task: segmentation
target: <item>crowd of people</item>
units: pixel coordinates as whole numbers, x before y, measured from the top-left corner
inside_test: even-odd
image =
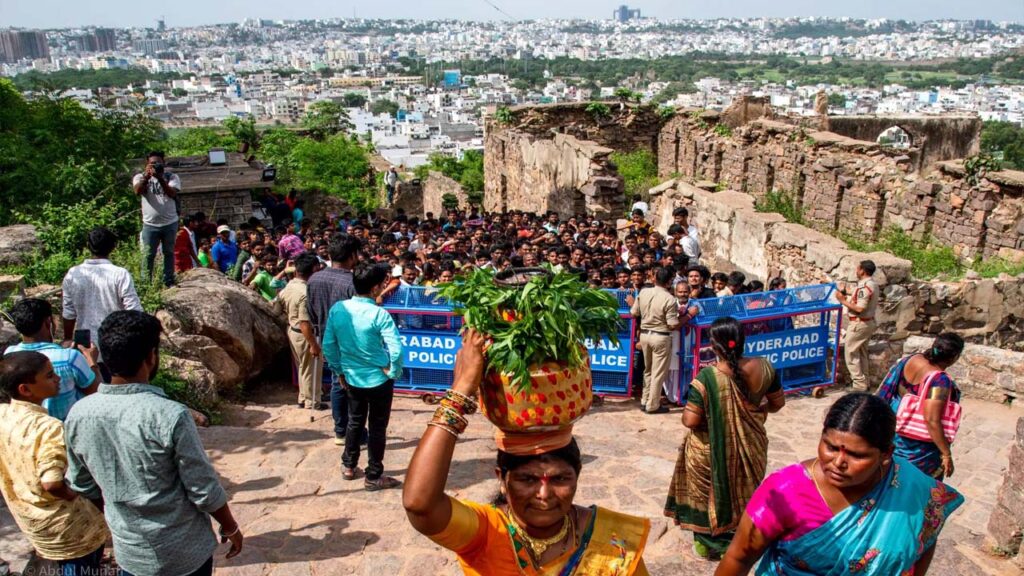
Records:
[[[712,273],[701,261],[701,240],[686,208],[678,207],[665,233],[652,229],[641,206],[619,227],[591,216],[450,210],[440,217],[340,215],[313,222],[295,194],[264,199],[272,222],[210,223],[200,214],[177,218],[179,182],[155,152],[133,186],[143,205],[143,242],[150,274],[162,250],[166,285],[196,266],[217,270],[280,305],[288,321],[288,336],[299,384],[298,407],[327,410],[322,387],[324,364],[333,372],[329,394],[336,444],[344,447],[340,474],[346,481],[361,478],[367,491],[399,488],[403,483],[384,472],[384,459],[395,384],[404,373],[398,321],[381,306],[399,286],[437,286],[476,266],[501,270],[549,263],[552,269],[579,275],[594,287],[625,290],[630,311],[638,320],[638,346],[644,362],[643,411],[662,414],[662,390],[673,377],[681,329],[700,312],[691,300],[761,292],[765,285],[738,272]],[[208,518],[215,518],[232,557],[241,551],[244,537],[195,430],[200,416],[173,402],[150,383],[159,367],[160,321],[142,311],[130,274],[108,261],[118,239],[99,227],[88,234],[89,259],[69,270],[63,284],[63,342],[57,343],[52,306],[44,300],[22,299],[10,314],[23,340],[0,363],[0,488],[12,512],[40,556],[57,562],[66,576],[97,573],[109,534],[123,574],[210,574],[216,540]],[[686,435],[667,492],[665,514],[693,534],[697,554],[719,560],[718,575],[745,574],[761,559],[758,573],[827,574],[856,565],[866,574],[925,573],[942,523],[964,499],[940,480],[954,472],[947,423],[948,406],[959,402],[957,386],[945,371],[959,358],[965,344],[955,334],[941,334],[927,353],[909,356],[893,367],[876,396],[858,392],[838,399],[826,416],[816,459],[795,464],[768,476],[766,418],[786,407],[779,374],[767,359],[744,357],[748,328],[730,318],[718,318],[707,331],[715,358],[679,395]],[[457,439],[469,423],[484,368],[484,336],[467,329],[456,360],[454,380],[410,463],[402,501],[414,528],[457,554],[466,574],[647,574],[642,557],[650,521],[573,501],[584,458],[575,440],[528,455],[496,453],[502,499],[495,507],[450,498],[443,492]],[[852,294],[840,291],[856,340],[873,331],[877,288],[870,279],[875,264],[863,261]],[[907,399],[919,399],[924,436],[904,433]],[[858,346],[850,368],[864,374],[867,362]],[[769,280],[769,290],[786,288],[781,277]],[[363,445],[368,455],[365,469],[359,465]]]

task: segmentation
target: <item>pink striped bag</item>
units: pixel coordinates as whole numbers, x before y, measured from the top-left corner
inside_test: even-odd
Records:
[[[932,381],[942,372],[934,371],[928,375],[920,387],[918,396],[908,392],[902,396],[896,415],[896,433],[907,438],[923,441],[932,441],[925,418],[924,407]],[[949,399],[946,403],[941,419],[942,428],[947,442],[952,443],[960,426],[962,413],[961,405]]]

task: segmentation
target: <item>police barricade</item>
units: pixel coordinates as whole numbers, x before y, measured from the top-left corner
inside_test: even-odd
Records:
[[[821,284],[781,290],[691,301],[689,306],[696,306],[700,312],[681,333],[683,341],[680,347],[678,381],[666,383],[666,392],[673,402],[684,403],[689,384],[704,367],[712,365],[715,360],[708,333],[711,324],[720,317],[733,317],[744,326],[746,357],[766,357],[778,372],[784,391],[790,393],[835,384],[841,307],[833,298],[835,284]]]
[[[438,295],[435,288],[416,286],[401,286],[387,298],[383,305],[396,321],[403,346],[403,376],[394,383],[396,392],[422,395],[426,401],[430,395],[443,393],[451,387],[456,353],[461,346],[462,319],[454,314],[452,304]],[[599,396],[620,397],[630,396],[633,365],[633,320],[625,301],[626,291],[611,291],[616,295],[623,324],[618,336],[619,344],[615,346],[606,336],[595,342],[585,342],[590,354],[594,393]]]

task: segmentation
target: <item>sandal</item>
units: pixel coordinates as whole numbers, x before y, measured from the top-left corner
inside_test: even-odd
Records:
[[[364,489],[371,492],[380,490],[397,488],[403,484],[400,481],[393,477],[387,476],[381,476],[380,478],[373,480],[365,480],[364,485]]]
[[[348,480],[355,480],[358,476],[360,472],[358,468],[346,468],[342,467],[342,475],[343,479]]]

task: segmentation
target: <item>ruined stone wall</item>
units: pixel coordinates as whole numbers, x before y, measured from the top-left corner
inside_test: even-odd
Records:
[[[239,190],[214,192],[190,192],[184,190],[179,194],[180,204],[180,213],[185,214],[194,214],[202,210],[208,220],[212,222],[225,217],[233,227],[246,221],[253,215],[251,192],[247,190],[237,191]]]
[[[491,119],[487,126],[488,133],[508,130],[541,138],[551,138],[556,134],[564,134],[621,152],[628,152],[641,149],[655,153],[663,121],[654,106],[641,106],[610,102],[599,103],[609,108],[609,116],[599,116],[586,108],[592,103],[564,103],[510,107],[511,122],[503,124]]]
[[[558,133],[547,139],[513,129],[490,131],[485,138],[485,153],[484,168],[485,176],[484,209],[489,211],[522,210],[533,212],[555,211],[564,216],[579,213],[591,213],[606,218],[621,214],[625,207],[623,179],[616,173],[609,157],[614,150],[567,134]]]
[[[1017,421],[1016,435],[1011,446],[1008,465],[997,498],[997,504],[989,519],[988,529],[994,545],[1002,552],[1016,557],[1015,562],[1019,568],[1024,569],[1024,553],[1021,549],[1022,534],[1024,536],[1024,417]]]
[[[977,154],[979,150],[980,136],[982,125],[980,118],[972,115],[950,115],[937,116],[880,115],[858,116],[836,116],[828,118],[828,131],[857,140],[875,142],[882,132],[894,126],[901,128],[910,136],[911,146],[917,149],[919,154],[919,168],[926,169],[939,161],[963,158]]]
[[[468,206],[468,200],[462,186],[456,181],[437,171],[431,171],[422,186],[422,211],[415,215],[423,216],[427,212],[432,212],[436,217],[444,213],[443,198],[446,194],[453,194],[457,199],[460,206]]]
[[[781,275],[791,285],[810,284],[828,281],[855,282],[855,270],[859,260],[872,259],[878,267],[875,277],[881,288],[881,301],[877,315],[879,331],[872,347],[873,361],[872,378],[880,382],[886,368],[902,353],[902,341],[912,336],[930,336],[945,331],[955,331],[971,343],[1024,352],[1024,277],[1005,276],[995,279],[969,279],[952,282],[921,282],[911,278],[911,262],[882,252],[862,253],[851,249],[839,239],[808,227],[788,222],[779,214],[756,212],[751,195],[733,191],[709,192],[676,179],[652,189],[650,221],[661,231],[671,223],[671,210],[678,206],[689,206],[691,220],[700,230],[704,262],[715,270],[738,270],[763,281]],[[1015,379],[1008,392],[1024,397],[1024,384]],[[983,370],[976,379],[984,380]]]
[[[897,151],[830,132],[815,131],[784,122],[761,118],[735,128],[724,129],[716,112],[682,111],[664,125],[658,144],[659,174],[663,177],[677,174],[691,181],[710,181],[722,187],[747,193],[758,200],[770,192],[788,194],[799,207],[808,226],[832,234],[840,233],[873,240],[887,229],[895,226],[917,239],[928,237],[953,248],[964,260],[997,255],[1010,259],[1024,258],[1024,173],[1006,171],[987,174],[975,187],[968,182],[961,162],[939,162],[926,175],[914,169],[922,150]],[[970,134],[975,123],[954,117],[952,132]],[[921,123],[936,131],[941,124],[930,119]]]

